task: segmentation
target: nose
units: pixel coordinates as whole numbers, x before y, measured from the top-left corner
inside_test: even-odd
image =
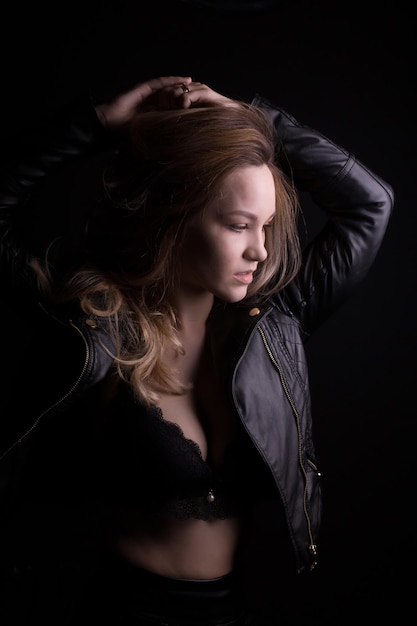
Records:
[[[246,249],[245,254],[246,258],[252,261],[260,262],[265,261],[268,255],[267,250],[265,246],[265,234],[262,230],[262,233],[258,236],[254,236],[253,240],[249,243]]]

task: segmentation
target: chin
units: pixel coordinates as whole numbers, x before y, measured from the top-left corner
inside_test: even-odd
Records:
[[[246,298],[247,294],[247,290],[245,290],[244,293],[236,294],[228,294],[220,295],[219,293],[219,298],[228,303],[235,303],[240,302]]]

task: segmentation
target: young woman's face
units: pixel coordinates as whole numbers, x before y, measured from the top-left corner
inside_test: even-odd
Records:
[[[180,251],[181,287],[196,292],[209,292],[227,302],[237,302],[244,298],[259,263],[266,259],[265,232],[275,216],[275,189],[273,177],[267,165],[243,167],[228,175],[222,186],[220,195],[197,216],[193,218],[187,229],[187,233]]]

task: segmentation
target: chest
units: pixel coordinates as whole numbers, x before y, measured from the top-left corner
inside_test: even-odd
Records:
[[[221,463],[225,450],[234,437],[236,431],[237,419],[220,384],[218,373],[215,367],[209,350],[204,346],[190,367],[190,357],[183,361],[184,368],[181,374],[190,384],[189,391],[181,395],[162,394],[160,399],[159,406],[165,419],[179,426],[185,437],[194,441],[200,448],[203,458],[216,465]]]

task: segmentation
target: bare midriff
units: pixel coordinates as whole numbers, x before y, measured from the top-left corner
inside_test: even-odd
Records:
[[[118,535],[115,544],[116,552],[132,564],[164,576],[185,579],[210,579],[219,577],[229,573],[232,569],[239,536],[239,524],[237,518],[217,519],[207,521],[195,519],[179,520],[171,518],[152,524],[152,520],[142,524],[138,519],[135,524],[130,515],[129,522],[129,532]]]
[[[222,576],[232,571],[239,538],[239,521],[237,517],[217,518],[206,520],[191,518],[184,520],[166,516],[162,518],[124,513],[120,517],[122,531],[116,536],[115,547],[120,556],[140,567],[164,576],[186,579],[210,579]],[[225,401],[211,360],[200,344],[196,347],[183,339],[187,349],[181,366],[185,380],[193,382],[192,391],[179,395],[160,394],[159,406],[165,419],[179,426],[185,437],[196,443],[205,461],[209,455],[214,464],[221,463],[225,448],[234,436],[235,420]]]
[[[237,517],[212,518],[208,521],[194,518],[178,519],[168,516],[156,517],[130,513],[122,513],[120,520],[123,531],[116,537],[116,548],[119,554],[132,563],[158,574],[175,578],[198,579],[208,579],[220,577],[232,571],[239,537],[239,522]],[[209,440],[196,413],[191,396],[186,395],[175,397],[161,397],[160,407],[166,419],[175,423],[180,427],[186,437],[193,440],[198,446],[205,460],[210,446],[214,458],[220,460],[225,445],[230,439],[232,430],[228,419],[217,410],[218,424],[215,430],[216,435]]]

